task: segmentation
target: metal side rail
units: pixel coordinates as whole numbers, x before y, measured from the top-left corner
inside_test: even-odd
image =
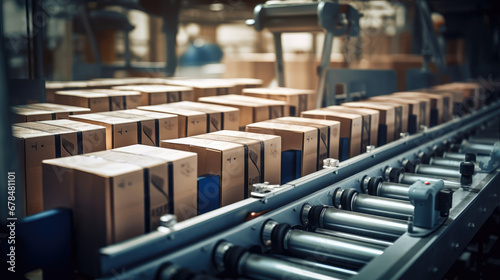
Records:
[[[247,233],[256,233],[261,226],[264,219],[272,214],[273,219],[285,211],[300,211],[301,204],[308,202],[303,199],[309,196],[311,204],[332,204],[326,194],[333,191],[331,185],[357,174],[362,170],[368,171],[362,175],[375,176],[380,176],[386,165],[399,166],[403,158],[414,160],[417,152],[427,149],[456,134],[474,129],[498,113],[500,103],[496,102],[470,115],[453,120],[420,133],[400,139],[389,144],[376,148],[372,152],[363,154],[342,162],[337,168],[327,168],[288,183],[278,191],[270,193],[260,198],[250,198],[174,225],[170,228],[166,228],[123,242],[102,248],[99,264],[103,276],[132,267],[136,267],[140,263],[154,270],[155,265],[163,264],[162,257],[172,253],[169,257],[174,256],[175,263],[181,265],[185,263],[195,271],[209,267],[209,263],[204,263],[203,259],[197,257],[195,262],[186,255],[195,246],[199,252],[210,254],[214,240],[209,238],[219,233],[218,238],[226,231],[242,237]],[[360,190],[358,181],[362,180],[360,175],[356,180],[350,180],[341,184],[343,188],[353,187]],[[269,212],[247,222],[249,213],[261,213],[265,211]],[[278,221],[293,224],[300,224],[299,218]],[[282,207],[292,202],[293,207]],[[320,190],[315,196],[311,194]]]

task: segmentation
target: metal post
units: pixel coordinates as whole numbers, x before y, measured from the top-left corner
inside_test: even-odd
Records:
[[[334,37],[332,32],[326,32],[325,36],[324,41],[320,65],[317,70],[318,74],[318,84],[317,93],[316,108],[321,108],[323,100],[326,94],[325,89],[326,91],[326,77],[327,71],[330,65],[330,60],[333,43],[333,37]],[[334,92],[332,95],[334,99],[333,98],[335,104],[335,97]]]
[[[281,34],[282,33],[278,32],[273,33],[273,34],[275,49],[276,60],[275,64],[276,78],[279,86],[281,87],[285,87],[284,68],[284,63],[282,45]]]

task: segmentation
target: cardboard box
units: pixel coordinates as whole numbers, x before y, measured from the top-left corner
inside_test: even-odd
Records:
[[[77,137],[82,139],[78,139],[78,146],[79,154],[81,154],[104,150],[106,149],[106,127],[78,121],[68,120],[51,120],[49,121],[41,121],[40,123],[48,124],[54,126],[60,127],[77,131]]]
[[[179,137],[178,135],[179,131],[178,127],[179,123],[179,119],[178,115],[148,111],[136,109],[132,109],[128,110],[121,111],[121,112],[134,115],[143,116],[149,118],[155,119],[155,123],[156,135],[160,138],[155,142],[159,144],[160,140],[174,139]]]
[[[138,143],[137,130],[138,126],[137,121],[133,120],[114,117],[108,115],[96,114],[86,114],[82,115],[69,116],[72,121],[73,120],[103,126],[106,128],[106,149],[109,149],[126,146]]]
[[[315,119],[295,117],[282,117],[271,121],[280,123],[293,124],[317,128],[318,132],[318,161],[317,170],[322,169],[323,165],[323,160],[327,158],[332,158],[339,159],[338,151],[339,153],[339,142],[340,122],[336,121],[321,120]]]
[[[387,125],[387,133],[386,137],[387,141],[385,142],[389,143],[399,138],[399,130],[402,126],[402,120],[400,114],[398,118],[396,115],[396,110],[397,106],[381,104],[376,102],[350,102],[341,104],[343,106],[353,108],[364,108],[378,110],[380,114],[379,119],[379,124]],[[402,113],[400,109],[399,112]]]
[[[399,103],[408,105],[409,115],[413,115],[415,118],[416,131],[420,130],[420,125],[426,125],[427,116],[426,115],[427,113],[426,108],[426,104],[425,100],[419,99],[409,99],[393,96],[383,95],[385,96],[379,96],[371,97],[368,101],[372,101],[384,103],[388,102],[391,103]],[[430,108],[429,113],[430,115]],[[409,133],[409,127],[408,130]]]
[[[20,184],[24,198],[24,203],[25,209],[19,211],[25,211],[26,216],[38,213],[43,210],[42,181],[42,160],[55,158],[55,138],[53,134],[48,133],[36,130],[13,126],[12,131],[17,149],[20,166]]]
[[[460,91],[464,94],[465,102],[468,108],[472,108],[477,110],[483,105],[483,101],[487,98],[484,97],[486,93],[484,89],[479,83],[471,82],[456,82],[447,84],[439,85],[430,89],[450,91]]]
[[[261,163],[261,168],[262,176],[265,182],[267,181],[271,184],[276,184],[281,185],[281,179],[281,138],[280,136],[264,134],[244,132],[238,131],[223,130],[221,131],[213,132],[212,135],[217,135],[242,138],[256,140],[260,142],[262,154],[261,157],[264,160]]]
[[[139,107],[140,110],[156,112],[163,113],[173,114],[178,116],[178,137],[184,137],[202,134],[207,132],[207,118],[205,113],[198,112],[196,111],[173,107],[174,106],[169,106],[165,105],[143,106]]]
[[[353,157],[360,154],[361,148],[361,144],[362,120],[362,116],[358,114],[345,113],[341,112],[337,112],[322,110],[310,110],[302,113],[302,117],[307,118],[311,118],[331,120],[338,121],[341,123],[340,128],[340,138],[345,138],[349,139],[349,147],[347,153],[349,157]],[[341,151],[339,151],[339,157],[343,157]]]
[[[138,166],[142,168],[144,173],[144,231],[147,232],[154,231],[160,224],[160,217],[168,213],[173,213],[173,208],[170,209],[169,201],[170,197],[173,197],[173,194],[169,193],[169,178],[168,161],[152,157],[113,150],[107,150],[109,151],[104,151],[86,154],[86,156],[103,158],[103,159],[116,162],[121,162]]]
[[[244,180],[244,169],[245,165],[244,148],[242,145],[218,141],[193,138],[179,138],[181,139],[166,140],[162,141],[162,147],[187,151],[198,153],[198,176],[202,176],[207,174],[218,175],[220,179],[219,186],[219,196],[220,206],[225,206],[243,200],[245,196],[244,189],[246,183]]]
[[[23,123],[13,124],[16,126],[23,127],[29,129],[37,130],[49,133],[54,135],[55,139],[55,158],[77,155],[79,153],[78,149],[79,145],[78,140],[77,131],[65,128],[54,126],[47,124],[36,122],[31,122],[27,123]]]
[[[137,91],[116,90],[110,89],[94,89],[89,91],[104,94],[108,96],[110,107],[110,111],[130,109],[134,109],[141,105],[142,99],[141,93]]]
[[[185,109],[187,110],[194,111],[206,114],[206,132],[211,132],[221,130],[222,122],[223,124],[222,114],[221,112],[212,110],[208,108],[193,108],[189,106],[184,105],[184,106],[178,102],[174,102],[176,103],[172,103],[163,105],[164,106],[168,106],[168,107]]]
[[[248,132],[269,134],[281,136],[282,142],[282,151],[293,150],[301,151],[301,177],[312,173],[316,171],[317,161],[317,152],[318,142],[317,138],[318,136],[316,128],[304,126],[286,124],[269,122],[261,122],[257,123],[246,125],[246,131]]]
[[[143,106],[148,105],[154,105],[175,102],[187,100],[190,101],[194,101],[193,93],[193,89],[189,87],[179,86],[155,85],[140,85],[136,86],[121,86],[113,87],[113,89],[117,90],[136,91],[141,92],[141,103]]]
[[[142,168],[131,164],[115,162],[93,157],[86,157],[74,172],[74,219],[78,269],[92,275],[98,275],[98,265],[99,249],[107,245],[126,240],[144,234],[144,176]]]
[[[173,106],[177,106],[181,108],[203,112],[207,113],[207,117],[209,114],[220,113],[221,115],[221,122],[218,124],[213,122],[211,117],[210,120],[210,131],[227,130],[238,130],[239,126],[239,109],[237,108],[226,106],[217,105],[198,102],[183,101],[181,102],[172,103]]]
[[[116,149],[115,151],[125,152],[133,154],[143,155],[152,158],[158,158],[167,161],[169,166],[169,178],[171,178],[171,182],[169,182],[169,194],[172,194],[169,198],[169,208],[177,217],[178,221],[182,221],[197,215],[197,202],[198,198],[197,185],[197,167],[198,161],[196,153],[156,147],[141,145],[132,145]]]
[[[238,89],[237,83],[233,81],[222,79],[165,79],[164,82],[165,84],[177,86],[181,86],[193,88],[194,98],[188,101],[197,101],[200,97],[232,94],[236,94]]]
[[[409,108],[409,104],[404,102],[390,102],[388,101],[384,102],[380,102],[376,101],[376,103],[379,103],[385,105],[393,106],[395,111],[394,134],[394,139],[396,140],[400,138],[401,137],[401,133],[406,132],[408,132],[408,126]],[[363,102],[371,102],[370,100],[366,100],[364,101],[360,101]],[[358,102],[353,102],[356,103]]]
[[[49,111],[55,113],[55,119],[67,119],[68,115],[72,115],[88,113],[91,112],[89,108],[78,107],[74,106],[65,105],[50,103],[33,103],[35,104],[30,104],[26,105],[27,108],[31,108],[37,110],[44,110]]]
[[[436,125],[442,123],[446,116],[450,116],[450,111],[452,107],[450,104],[450,99],[445,97],[441,95],[433,94],[422,92],[398,92],[392,94],[398,96],[425,98],[429,99],[431,107],[431,117],[430,126]],[[435,118],[435,123],[432,122],[432,117]],[[434,117],[432,115],[434,110],[436,116]]]
[[[222,135],[212,134],[201,134],[193,137],[203,139],[213,140],[232,143],[244,145],[246,162],[245,165],[245,182],[247,182],[247,191],[245,195],[245,198],[249,197],[251,193],[254,184],[259,183],[263,183],[264,181],[262,169],[262,163],[264,159],[263,151],[261,148],[261,141],[245,138],[235,137]]]
[[[110,110],[109,100],[108,96],[104,94],[87,91],[81,90],[82,91],[72,90],[70,91],[59,91],[55,92],[55,103],[59,104],[90,108],[92,113],[108,111]]]
[[[247,78],[227,78],[229,79],[225,79],[236,84],[236,90],[235,88],[234,94],[241,94],[244,88],[258,88],[263,87],[263,80],[261,79]]]
[[[253,97],[236,95],[225,95],[227,96],[205,97],[199,99],[200,102],[213,104],[224,105],[238,108],[240,111],[240,127],[243,127],[248,124],[267,120],[271,118],[283,117],[288,115],[288,107],[285,102]]]
[[[18,123],[23,122],[28,122],[46,120],[52,120],[53,116],[52,112],[36,109],[32,109],[20,106],[12,106],[11,109],[13,112],[15,116],[14,122]]]
[[[321,109],[331,111],[341,112],[360,115],[362,116],[362,131],[361,135],[362,139],[361,146],[361,153],[366,152],[367,146],[372,145],[376,147],[379,144],[377,143],[378,137],[378,132],[379,118],[380,114],[379,111],[370,109],[362,108],[351,108],[343,106],[330,106]]]
[[[276,88],[255,88],[245,89],[242,91],[242,95],[271,99],[276,100],[285,101],[289,106],[290,116],[300,116],[300,113],[307,110],[312,107],[315,107],[315,100],[310,100],[310,96],[313,96],[314,92],[315,91],[309,90],[278,87]],[[309,104],[310,101],[314,104]]]
[[[55,94],[57,91],[76,90],[80,90],[87,89],[88,87],[88,82],[86,81],[66,81],[62,82],[54,81],[46,81],[45,83],[46,95],[46,101],[49,102],[55,102]]]
[[[131,114],[121,111],[114,111],[112,112],[106,112],[101,114],[103,115],[110,116],[124,119],[128,120],[135,121],[137,126],[137,144],[141,144],[153,146],[159,146],[159,137],[157,134],[156,123],[154,118],[150,118],[145,116]]]

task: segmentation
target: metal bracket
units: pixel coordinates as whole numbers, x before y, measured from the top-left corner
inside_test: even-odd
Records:
[[[409,193],[410,202],[414,205],[414,209],[413,226],[416,227],[426,229],[431,229],[435,228],[437,221],[441,217],[441,213],[439,210],[438,194],[444,187],[444,182],[441,180],[434,182],[424,182],[419,180],[410,186]],[[410,227],[409,231],[416,232],[415,228]]]

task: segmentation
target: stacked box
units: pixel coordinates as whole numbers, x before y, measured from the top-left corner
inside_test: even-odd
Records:
[[[47,81],[45,82],[46,94],[46,101],[49,102],[55,102],[55,93],[58,91],[76,90],[80,90],[87,89],[88,87],[88,82],[86,81],[66,81],[62,82],[54,81]]]
[[[108,96],[109,107],[110,105],[109,111],[121,110],[130,109],[134,109],[141,105],[142,97],[140,92],[136,91],[117,90],[109,89],[93,89],[88,92],[100,93]]]
[[[198,111],[175,107],[176,106],[169,106],[167,103],[162,105],[142,106],[137,109],[141,109],[139,110],[178,115],[178,137],[184,137],[207,133],[207,114]]]
[[[300,125],[294,125],[282,123],[268,122],[258,122],[246,126],[246,132],[269,134],[280,136],[282,140],[282,183],[285,183],[289,181],[315,172],[317,168],[318,146],[318,135],[317,128]],[[287,159],[289,155],[291,160]]]
[[[409,133],[415,133],[419,130],[421,126],[425,126],[427,121],[430,117],[430,107],[427,111],[427,104],[425,100],[421,99],[411,99],[398,97],[396,96],[387,95],[383,96],[370,97],[369,101],[385,103],[391,103],[404,104],[408,105],[408,123],[407,125]]]
[[[280,117],[288,116],[289,115],[287,102],[254,97],[237,95],[227,95],[223,96],[203,97],[199,99],[200,102],[227,106],[238,108],[240,111],[239,122],[240,130],[247,125],[252,123]]]
[[[64,105],[51,103],[33,103],[35,104],[30,104],[22,106],[23,107],[32,109],[36,110],[40,110],[47,111],[52,113],[52,119],[68,119],[68,115],[74,115],[87,113],[91,112],[89,108],[80,107]],[[19,107],[21,106],[16,106]]]
[[[392,95],[404,97],[419,98],[424,98],[429,101],[431,110],[430,119],[429,123],[431,127],[442,123],[446,120],[451,116],[452,105],[451,102],[452,100],[447,96],[442,95],[438,94],[434,94],[423,92],[397,92]]]
[[[153,105],[176,102],[183,101],[194,101],[193,89],[190,87],[178,86],[156,85],[138,85],[134,86],[122,86],[112,87],[116,90],[132,91],[136,91],[141,93],[141,105],[145,106],[148,105]]]
[[[233,94],[237,93],[238,88],[238,84],[234,81],[222,79],[164,79],[164,83],[169,85],[180,86],[188,87],[193,88],[194,94],[194,99],[189,101],[198,101],[199,97]]]
[[[302,113],[302,117],[309,118],[332,120],[340,122],[340,133],[339,156],[339,160],[344,160],[350,157],[353,157],[360,154],[362,141],[361,137],[363,120],[362,115],[342,112],[337,112],[325,110],[310,110]]]
[[[55,92],[55,103],[59,104],[75,106],[89,108],[92,113],[99,112],[109,111],[110,109],[109,96],[103,93],[94,92],[87,90],[67,90],[65,91],[59,91]]]
[[[286,88],[279,87],[277,88],[255,88],[245,89],[242,91],[242,95],[264,98],[276,100],[285,101],[289,106],[290,116],[300,116],[301,112],[312,109],[315,107],[316,100],[315,96],[317,96],[313,90],[298,89]]]
[[[203,112],[207,114],[207,132],[212,132],[222,130],[238,130],[239,126],[239,109],[232,107],[211,104],[196,102],[186,101],[185,101],[168,104],[174,107]]]
[[[52,120],[54,117],[52,112],[44,110],[28,108],[24,106],[12,106],[11,109],[13,112],[15,116],[14,122],[18,123],[23,122],[29,122],[45,120]]]

